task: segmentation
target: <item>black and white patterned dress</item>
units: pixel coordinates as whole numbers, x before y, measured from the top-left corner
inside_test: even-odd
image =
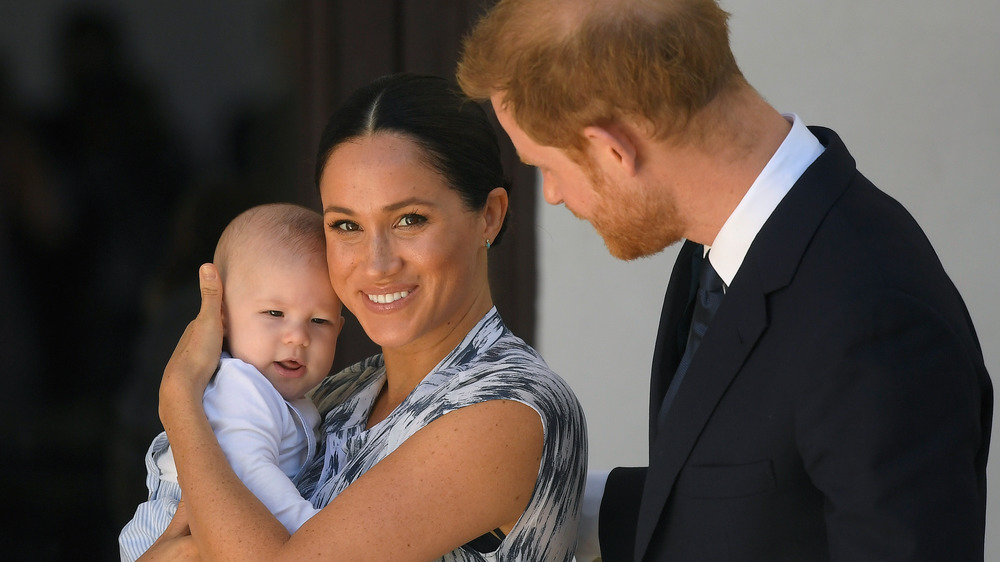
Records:
[[[548,368],[540,356],[506,328],[494,307],[444,360],[443,359],[385,420],[366,430],[367,418],[386,378],[382,355],[373,356],[326,379],[312,396],[322,416],[320,450],[298,485],[302,495],[320,509],[413,434],[441,416],[460,408],[491,400],[513,400],[529,406],[539,414],[544,428],[544,444],[538,477],[528,507],[495,552],[481,553],[467,545],[442,557],[441,561],[572,561],[587,465],[586,425],[582,408],[568,385]]]

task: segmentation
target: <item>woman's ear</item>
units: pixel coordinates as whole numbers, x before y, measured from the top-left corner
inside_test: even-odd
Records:
[[[500,187],[496,187],[488,194],[485,206],[484,205],[483,216],[485,225],[484,239],[494,240],[499,232],[507,215],[509,202],[507,189]]]
[[[633,132],[626,127],[618,125],[611,125],[607,126],[586,126],[583,131],[584,137],[588,139],[590,156],[598,165],[602,169],[609,170],[616,169],[629,177],[633,177],[637,174],[638,162],[638,147],[636,139],[632,137]]]

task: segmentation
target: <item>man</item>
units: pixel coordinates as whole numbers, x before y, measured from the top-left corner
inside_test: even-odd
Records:
[[[613,469],[603,490],[598,523],[602,560],[983,560],[987,464],[993,393],[978,341],[963,301],[913,217],[859,173],[849,152],[833,130],[806,127],[795,115],[778,113],[743,79],[730,49],[726,14],[714,0],[500,0],[468,37],[458,72],[459,84],[474,99],[489,99],[523,161],[540,169],[545,199],[592,223],[613,255],[626,260],[648,255],[685,238],[667,288],[653,361],[650,395],[649,467]]]

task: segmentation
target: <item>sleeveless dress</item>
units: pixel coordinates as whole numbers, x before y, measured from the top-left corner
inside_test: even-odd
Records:
[[[447,562],[482,561],[572,561],[587,466],[587,444],[585,420],[581,406],[569,386],[547,367],[539,355],[506,328],[494,307],[450,354],[444,358],[385,420],[366,430],[367,418],[386,378],[382,355],[373,356],[326,379],[312,395],[323,419],[318,453],[299,481],[299,491],[319,509],[326,505],[344,489],[420,429],[446,413],[489,400],[511,400],[525,404],[537,412],[543,424],[544,444],[538,476],[527,508],[496,551],[482,554],[467,544],[439,559]]]

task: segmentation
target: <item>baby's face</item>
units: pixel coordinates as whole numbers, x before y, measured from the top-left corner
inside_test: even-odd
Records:
[[[253,365],[268,379],[285,399],[293,400],[301,397],[329,374],[334,359],[336,342],[343,324],[340,301],[332,289],[323,257],[286,255],[278,259],[262,259],[251,265],[231,270],[226,280],[224,289],[226,330],[230,353],[235,357]]]

